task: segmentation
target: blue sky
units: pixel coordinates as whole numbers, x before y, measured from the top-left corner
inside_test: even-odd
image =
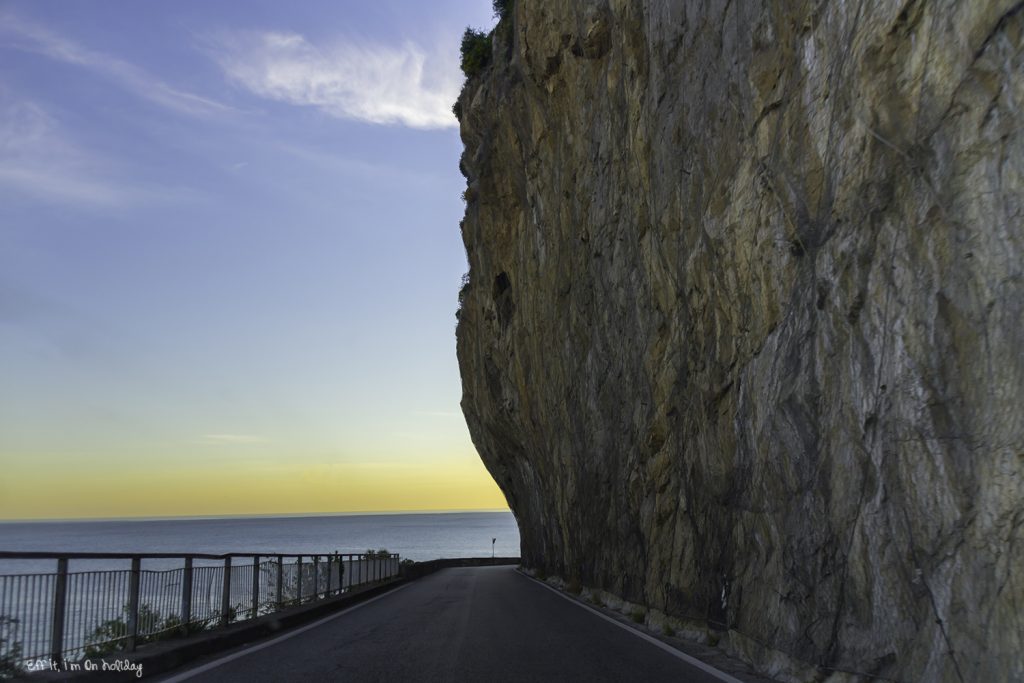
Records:
[[[0,411],[0,518],[347,511],[352,510],[498,507],[504,503],[473,452],[458,405],[461,392],[454,350],[454,314],[465,257],[457,227],[461,216],[460,140],[450,108],[462,83],[457,50],[464,26],[493,24],[487,0],[435,3],[163,1],[0,2]]]

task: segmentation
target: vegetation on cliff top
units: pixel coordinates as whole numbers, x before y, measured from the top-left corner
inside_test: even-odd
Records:
[[[514,0],[492,0],[492,6],[495,17],[499,19],[499,22],[507,18],[513,10],[514,6]]]
[[[467,27],[462,38],[461,49],[461,69],[467,78],[471,78],[482,72],[485,67],[491,62],[492,44],[491,34],[482,31]]]
[[[492,6],[495,17],[499,20],[498,25],[490,32],[467,27],[463,35],[461,46],[461,61],[460,65],[467,78],[471,78],[479,74],[491,63],[492,49],[492,38],[496,30],[510,17],[514,7],[514,0],[492,0]]]

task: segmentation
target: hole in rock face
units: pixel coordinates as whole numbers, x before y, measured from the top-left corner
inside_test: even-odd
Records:
[[[506,291],[510,288],[511,284],[508,276],[506,272],[501,272],[496,276],[493,289],[493,297],[495,301]]]
[[[510,279],[506,272],[503,271],[497,275],[494,282],[492,294],[496,309],[498,321],[503,331],[507,327],[515,311],[515,305],[512,296]]]

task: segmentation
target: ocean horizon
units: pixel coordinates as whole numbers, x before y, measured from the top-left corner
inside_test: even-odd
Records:
[[[489,557],[493,551],[496,556],[519,556],[519,532],[511,511],[446,511],[274,516],[236,516],[189,518],[86,520],[41,520],[0,522],[0,552],[54,552],[215,554],[242,553],[266,555],[352,553],[383,549],[415,561],[460,557]],[[53,561],[0,560],[0,574],[52,571]],[[97,568],[93,560],[72,560],[71,571]],[[153,560],[143,564],[160,565],[167,563]]]
[[[0,526],[8,524],[116,522],[193,520],[307,518],[321,517],[380,516],[426,514],[459,514],[482,513],[512,513],[508,508],[454,508],[449,509],[393,510],[318,512],[275,513],[215,514],[148,516],[79,517],[27,518],[0,518]]]

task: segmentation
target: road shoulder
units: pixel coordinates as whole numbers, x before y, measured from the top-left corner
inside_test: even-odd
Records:
[[[673,655],[717,678],[724,683],[778,683],[778,681],[757,672],[744,662],[714,647],[675,635],[666,635],[632,619],[621,611],[584,599],[582,590],[578,595],[568,591],[559,579],[541,580],[520,569],[516,572],[525,579],[537,584],[599,617],[611,622]]]

